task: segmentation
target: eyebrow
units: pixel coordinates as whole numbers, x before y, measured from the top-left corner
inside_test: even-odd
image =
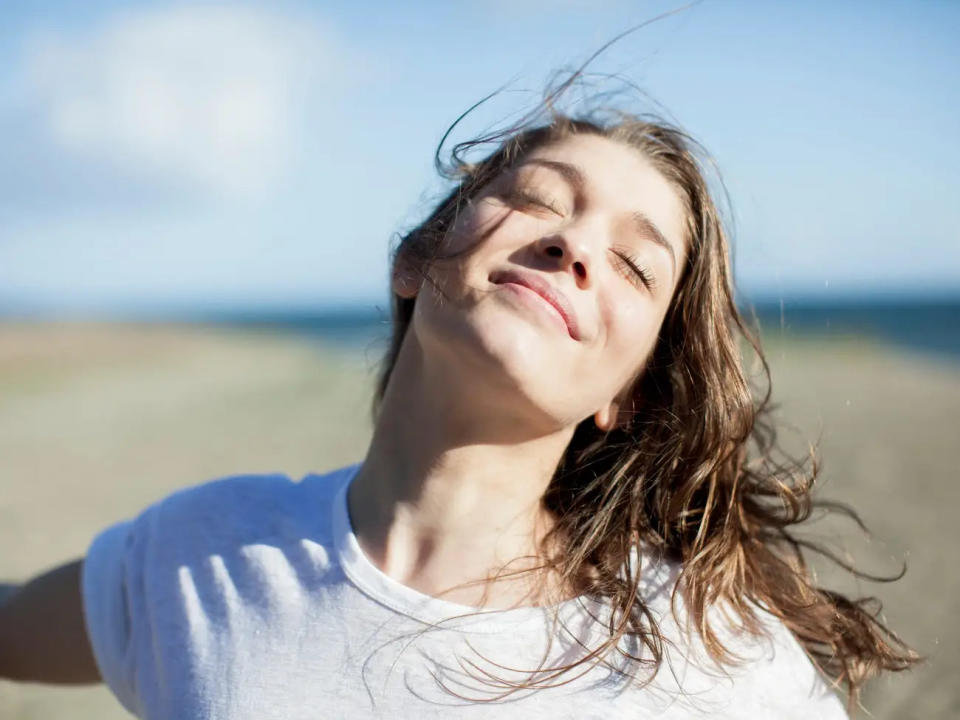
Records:
[[[677,264],[675,251],[672,245],[648,216],[640,211],[637,211],[632,214],[632,218],[641,232],[649,237],[668,252],[671,262],[673,273],[676,276]]]
[[[521,163],[540,165],[554,170],[565,177],[568,181],[578,189],[582,189],[586,185],[585,176],[581,169],[574,165],[568,163],[541,158],[530,158]]]
[[[671,262],[673,273],[676,276],[677,268],[677,262],[675,249],[653,221],[644,212],[636,211],[631,217],[636,227],[645,235],[668,252]],[[529,158],[521,164],[533,164],[543,166],[553,170],[562,175],[568,182],[579,190],[583,189],[586,184],[585,175],[579,167],[568,163],[542,158]]]

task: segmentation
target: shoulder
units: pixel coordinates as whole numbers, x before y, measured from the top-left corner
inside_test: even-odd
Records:
[[[349,467],[321,475],[309,475],[298,483],[281,473],[232,475],[181,490],[151,505],[133,520],[121,522],[100,533],[91,544],[84,561],[82,585],[84,611],[91,645],[103,678],[125,706],[136,715],[144,706],[143,682],[154,662],[175,645],[179,662],[197,648],[212,642],[220,628],[229,628],[243,602],[255,607],[260,613],[271,611],[276,587],[295,588],[300,579],[322,578],[328,569],[331,504],[343,484],[353,475]]]
[[[222,542],[232,545],[281,539],[286,536],[322,536],[328,524],[328,508],[351,468],[343,468],[322,474],[310,474],[298,482],[283,473],[231,475],[175,492],[149,508],[135,521],[142,534],[173,536],[179,539],[202,536],[212,551]]]
[[[664,639],[664,664],[657,675],[656,685],[673,697],[677,709],[683,709],[696,717],[767,717],[788,720],[847,720],[843,704],[783,621],[764,608],[754,606],[760,633],[748,632],[729,609],[716,604],[707,611],[707,621],[722,645],[729,651],[732,660],[721,665],[715,661],[687,611],[678,583],[682,583],[681,564],[644,553],[641,560],[647,563],[641,588],[646,606],[658,623]]]
[[[756,683],[761,689],[761,699],[770,707],[781,706],[793,713],[795,717],[834,719],[846,718],[847,715],[837,694],[815,665],[794,635],[780,619],[761,610],[763,620],[769,636],[753,641],[760,643],[763,652],[754,669]]]
[[[128,564],[128,571],[160,563],[173,566],[190,565],[192,560],[234,552],[245,546],[267,544],[280,546],[307,538],[321,545],[328,544],[330,536],[330,508],[337,491],[352,474],[353,466],[322,474],[310,474],[298,482],[281,473],[231,475],[177,491],[149,506],[134,519],[116,524],[95,538],[87,554],[87,562],[96,566],[105,555],[111,562]]]
[[[723,617],[715,622],[721,640],[737,661],[725,669],[730,678],[729,686],[731,705],[759,717],[772,717],[801,720],[846,720],[847,715],[837,694],[814,664],[797,639],[782,620],[758,606],[756,612],[762,630],[761,634],[750,633],[727,619],[725,613],[718,611],[713,615]]]

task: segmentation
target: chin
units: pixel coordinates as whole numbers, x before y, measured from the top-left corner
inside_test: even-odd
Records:
[[[499,381],[491,377],[492,384],[507,384],[517,399],[524,398],[526,402],[539,406],[553,416],[557,405],[566,405],[570,398],[570,389],[577,384],[571,374],[571,359],[566,353],[570,350],[567,337],[559,338],[555,331],[508,312],[492,312],[484,317],[477,318],[473,328],[477,353],[486,360],[491,375],[499,377]]]
[[[527,405],[532,415],[548,420],[551,425],[564,425],[577,416],[577,409],[570,406],[571,401],[576,399],[570,389],[581,384],[572,376],[574,358],[567,355],[574,350],[570,338],[508,306],[481,302],[465,311],[452,305],[434,305],[424,309],[414,327],[425,352],[444,361],[464,374],[460,382],[489,399],[495,398],[505,411],[511,406],[517,409]]]

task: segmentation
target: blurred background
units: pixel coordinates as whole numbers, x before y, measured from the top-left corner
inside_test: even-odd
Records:
[[[555,69],[575,66],[617,33],[678,6],[642,1],[487,0],[483,3],[309,3],[7,2],[0,5],[0,582],[12,583],[81,554],[97,531],[182,486],[237,472],[282,471],[295,477],[358,460],[366,448],[374,371],[386,341],[388,257],[393,237],[418,222],[445,187],[433,170],[433,151],[449,124],[483,95],[507,87],[456,130],[455,141],[500,124],[535,105]],[[960,407],[960,4],[954,2],[746,2],[705,0],[625,37],[591,65],[591,72],[622,76],[642,89],[631,108],[664,113],[701,141],[717,160],[732,201],[736,275],[741,301],[760,317],[788,447],[817,443],[823,466],[821,496],[853,503],[874,534],[866,540],[848,525],[814,524],[811,531],[854,553],[868,571],[894,574],[905,560],[909,572],[896,584],[847,583],[824,567],[825,582],[883,599],[887,621],[929,659],[918,671],[874,683],[864,703],[875,718],[959,718],[960,580],[953,557],[960,535],[951,513],[960,503],[956,455]],[[126,715],[103,688],[63,689],[0,683],[0,717],[122,718]]]

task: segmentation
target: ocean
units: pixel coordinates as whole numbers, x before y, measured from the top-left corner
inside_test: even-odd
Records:
[[[862,336],[893,344],[917,352],[939,356],[960,362],[960,298],[948,300],[879,301],[813,302],[777,302],[757,303],[754,312],[766,334],[781,330],[786,334],[799,334],[824,336],[853,335]]]
[[[775,333],[823,337],[856,335],[894,344],[913,351],[936,356],[960,363],[960,297],[941,300],[869,300],[818,302],[793,300],[763,301],[741,308],[746,316],[755,315],[767,337]],[[291,331],[341,346],[369,348],[385,347],[390,333],[389,312],[384,308],[358,305],[338,308],[251,312],[230,311],[207,314],[192,319],[221,325],[251,327],[267,330]]]

